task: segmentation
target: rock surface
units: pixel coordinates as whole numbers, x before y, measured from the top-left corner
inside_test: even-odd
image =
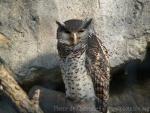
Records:
[[[130,112],[137,113],[148,113],[149,111],[149,107],[150,99],[148,93],[149,95],[149,83],[147,84],[143,84],[145,85],[138,87],[140,86],[135,86],[125,89],[123,86],[124,92],[125,93],[118,93],[118,91],[117,90],[113,91],[117,93],[111,94],[109,104],[109,109],[111,112],[112,113],[132,113]],[[71,111],[73,109],[71,108],[73,104],[65,99],[65,97],[64,93],[52,90],[37,86],[35,86],[30,90],[29,94],[32,98],[33,93],[36,89],[40,89],[41,93],[40,98],[40,105],[44,112],[45,113],[75,113]],[[92,105],[90,105],[90,110],[88,111],[92,110]],[[83,105],[79,107],[81,108],[86,106],[84,105]],[[85,113],[90,113],[88,112],[82,112]],[[77,105],[75,104],[73,107],[74,107]],[[96,112],[91,112],[94,113],[98,113]],[[77,113],[79,113],[78,111]],[[145,88],[142,88],[143,87]],[[94,108],[93,109],[94,111]]]
[[[95,106],[89,102],[90,103],[79,102],[81,103],[75,102],[69,101],[69,100],[65,98],[65,94],[61,92],[47,89],[39,86],[35,86],[30,90],[29,94],[31,98],[33,96],[33,92],[38,89],[40,90],[40,105],[44,112],[45,113],[92,113],[90,112],[95,113],[99,113],[95,108]],[[91,111],[92,110],[94,111]]]
[[[60,0],[37,0],[39,1],[31,0],[0,0],[0,33],[3,34],[10,39],[11,43],[9,48],[6,48],[0,45],[0,55],[11,67],[15,72],[24,75],[27,71],[29,67],[34,65],[49,68],[54,66],[58,64],[58,60],[59,58],[57,54],[56,43],[56,33],[57,25],[55,24],[55,20],[64,21],[68,19],[75,18],[83,19],[87,17],[90,18],[91,16],[94,20],[94,27],[97,34],[100,38],[109,51],[111,68],[117,66],[129,60],[134,59],[143,59],[148,40],[150,42],[150,0],[87,0]]]

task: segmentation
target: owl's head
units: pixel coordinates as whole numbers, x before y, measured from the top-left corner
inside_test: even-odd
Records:
[[[58,24],[57,35],[58,43],[59,43],[72,47],[74,47],[80,44],[85,44],[87,40],[90,33],[90,28],[92,27],[90,27],[92,19],[86,20],[85,21],[76,19],[70,19],[72,20],[68,20],[63,23],[61,23],[57,21],[55,22]]]

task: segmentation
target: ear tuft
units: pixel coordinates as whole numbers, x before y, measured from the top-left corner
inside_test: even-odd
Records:
[[[56,24],[60,27],[64,27],[64,25],[58,21],[56,21]]]
[[[83,25],[84,28],[87,28],[91,23],[93,19],[91,17],[90,19],[87,20],[86,18]]]

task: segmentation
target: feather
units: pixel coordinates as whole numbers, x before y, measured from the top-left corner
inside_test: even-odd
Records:
[[[97,99],[96,105],[97,109],[103,113],[106,113],[107,111],[107,105],[109,97],[109,88],[110,74],[109,69],[108,54],[105,47],[102,44],[101,40],[93,34],[89,36],[88,43],[87,56],[87,63],[86,67],[92,79],[94,86],[95,92]]]

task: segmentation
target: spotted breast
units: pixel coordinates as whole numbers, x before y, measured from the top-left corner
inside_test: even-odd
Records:
[[[80,51],[79,53],[72,53],[68,55],[65,59],[61,59],[61,69],[66,90],[66,96],[70,99],[75,100],[73,101],[90,100],[94,100],[95,98],[95,94],[93,84],[91,78],[88,74],[85,65],[85,60],[86,60],[85,56],[86,56],[84,51],[81,55]]]

